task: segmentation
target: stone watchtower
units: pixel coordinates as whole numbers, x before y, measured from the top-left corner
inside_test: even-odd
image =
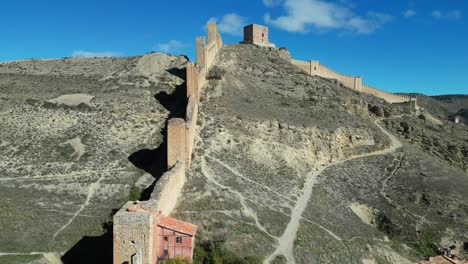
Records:
[[[253,44],[261,46],[274,47],[276,46],[272,43],[269,43],[268,34],[268,27],[263,26],[255,24],[250,24],[252,25],[245,26],[244,29],[244,39],[242,43],[249,44]]]

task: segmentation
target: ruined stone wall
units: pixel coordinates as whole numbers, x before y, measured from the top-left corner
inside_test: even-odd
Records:
[[[390,103],[408,103],[409,108],[414,106],[413,110],[417,108],[417,103],[415,98],[409,96],[391,93],[382,90],[362,83],[362,78],[359,76],[355,76],[345,75],[337,72],[321,64],[317,61],[309,61],[291,60],[291,63],[298,67],[304,71],[311,75],[315,75],[331,79],[335,79],[342,83],[346,87],[375,96],[381,98]]]
[[[153,191],[149,200],[140,203],[141,209],[137,210],[128,210],[136,204],[129,202],[114,215],[114,264],[120,264],[125,262],[146,264],[155,263],[156,257],[154,247],[156,243],[154,233],[154,223],[157,214],[170,215],[176,204],[186,180],[186,174],[189,169],[196,133],[200,90],[205,84],[208,72],[223,44],[215,23],[209,22],[207,26],[207,37],[208,43],[205,43],[205,37],[196,37],[196,65],[189,61],[186,66],[186,83],[187,89],[186,94],[188,101],[185,118],[173,118],[168,121],[167,128],[167,165],[168,169],[155,184]]]

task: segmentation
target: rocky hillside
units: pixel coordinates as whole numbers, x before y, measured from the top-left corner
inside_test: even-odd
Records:
[[[199,117],[200,129],[189,177],[177,209],[176,217],[199,224],[198,241],[223,243],[227,249],[240,255],[263,259],[270,263],[410,263],[436,253],[433,243],[445,247],[454,246],[463,257],[464,244],[468,243],[468,176],[466,170],[467,131],[462,127],[441,128],[403,109],[386,103],[373,97],[350,90],[335,81],[307,75],[284,59],[278,50],[247,45],[230,45],[223,47],[210,73],[209,85],[203,91]],[[429,136],[425,136],[425,129],[432,129]],[[456,144],[445,138],[454,137]]]
[[[431,113],[437,117],[441,119],[448,120],[453,120],[454,115],[460,115],[463,119],[461,121],[468,125],[468,95],[446,95],[432,96],[428,96],[421,94],[416,94],[407,94],[418,98],[418,105],[423,107],[427,111]]]
[[[155,53],[140,57],[89,59],[34,60],[5,63],[0,63],[0,177],[0,263],[23,263],[38,258],[40,254],[28,255],[32,252],[62,252],[64,263],[89,263],[89,258],[112,255],[112,236],[103,236],[112,212],[128,200],[130,195],[135,200],[142,189],[148,187],[165,168],[165,157],[157,155],[164,146],[162,133],[167,117],[177,114],[173,109],[179,109],[175,94],[185,91],[178,87],[182,85],[184,76],[180,75],[186,62],[187,58]],[[24,255],[7,255],[18,251]],[[88,258],[85,262],[79,262],[84,255]]]
[[[252,262],[287,263],[410,263],[439,253],[442,249],[453,248],[461,258],[468,255],[468,126],[449,121],[454,114],[466,116],[466,96],[417,97],[424,110],[414,113],[371,96],[347,89],[337,81],[307,75],[286,60],[283,53],[275,49],[244,45],[227,45],[221,50],[209,75],[208,85],[202,90],[198,134],[188,180],[176,210],[176,217],[199,225],[197,245],[222,245],[226,251]],[[110,214],[129,199],[135,199],[150,192],[152,183],[166,170],[164,127],[168,117],[183,117],[185,107],[184,66],[188,58],[155,53],[127,58],[36,60],[0,63],[0,185],[0,263],[92,263],[105,263],[112,258],[112,238],[108,223]]]

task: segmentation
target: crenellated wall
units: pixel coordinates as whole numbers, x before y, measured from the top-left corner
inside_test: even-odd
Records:
[[[381,98],[390,103],[408,103],[411,109],[417,109],[417,103],[416,98],[408,96],[397,94],[387,92],[382,90],[362,83],[362,77],[358,76],[352,76],[339,73],[326,66],[319,63],[319,61],[303,61],[291,59],[291,63],[293,64],[301,69],[311,75],[315,75],[331,79],[335,79],[342,83],[345,86],[351,89],[366,93]]]
[[[207,37],[196,37],[196,60],[195,64],[191,62],[186,63],[186,96],[187,102],[185,118],[172,118],[167,122],[167,170],[156,183],[148,201],[136,202],[128,202],[114,215],[114,264],[130,263],[147,264],[154,264],[157,260],[154,246],[158,243],[154,228],[158,214],[170,215],[176,205],[183,188],[190,165],[197,129],[197,122],[199,106],[200,90],[205,85],[210,68],[216,59],[217,54],[223,45],[222,40],[215,23],[209,22],[207,26]],[[290,60],[294,65],[311,75],[316,75],[337,80],[352,89],[382,98],[391,103],[402,104],[413,109],[417,107],[415,98],[407,96],[389,93],[371,86],[363,85],[361,77],[341,74],[321,64],[317,61],[308,61]]]
[[[394,103],[400,103],[412,101],[415,101],[416,99],[417,98],[413,97],[402,95],[391,93],[378,89],[378,88],[367,85],[363,85],[362,87],[362,91],[369,94],[373,95],[377,97],[384,98],[387,102]]]
[[[153,228],[157,214],[170,215],[176,204],[186,180],[186,174],[190,166],[196,131],[200,90],[206,82],[208,72],[223,44],[215,23],[207,22],[207,43],[204,37],[196,37],[196,63],[188,62],[186,66],[186,95],[188,100],[185,118],[173,118],[168,121],[167,128],[167,170],[155,184],[153,191],[149,200],[138,203],[139,210],[132,209],[135,203],[129,202],[117,212],[114,218],[114,264],[128,263],[135,263],[135,259],[139,264],[153,264],[157,260],[154,252],[154,247],[157,243]]]
[[[362,83],[362,78],[359,76],[352,76],[339,73],[326,66],[319,63],[319,61],[309,61],[291,60],[291,63],[302,69],[304,71],[311,75],[315,75],[331,79],[335,79],[337,80],[347,87],[356,90],[361,91]]]
[[[185,156],[187,170],[190,166],[191,158],[195,137],[196,131],[196,126],[198,114],[198,102],[196,97],[194,96],[190,96],[187,107],[186,112],[186,138],[185,136],[186,142],[186,154]]]

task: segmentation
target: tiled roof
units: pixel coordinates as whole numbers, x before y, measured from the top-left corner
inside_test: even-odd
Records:
[[[178,232],[193,236],[195,235],[197,228],[197,226],[190,223],[189,223],[172,218],[167,216],[162,215],[158,215],[158,225]]]
[[[431,257],[429,261],[420,261],[419,264],[464,264],[468,263],[468,261],[466,260],[459,260],[453,259],[443,256],[438,256],[434,257]]]

